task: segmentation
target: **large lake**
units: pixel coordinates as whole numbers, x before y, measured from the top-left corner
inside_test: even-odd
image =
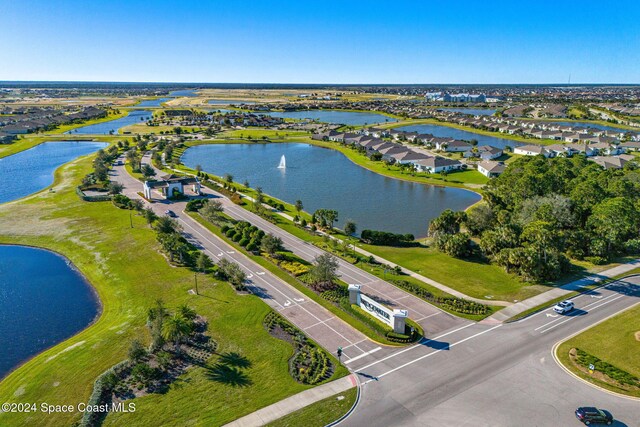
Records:
[[[253,188],[262,187],[264,192],[292,204],[298,199],[302,200],[306,211],[313,212],[318,208],[336,209],[339,213],[339,220],[336,225],[341,228],[347,220],[355,220],[359,231],[366,229],[382,230],[400,233],[412,233],[417,237],[426,235],[429,221],[446,209],[462,210],[481,199],[478,194],[462,189],[432,186],[404,181],[385,177],[358,166],[337,151],[300,143],[266,144],[228,144],[195,146],[186,150],[182,158],[184,164],[193,168],[199,164],[204,170],[217,175],[232,174],[236,182],[248,181]],[[286,157],[287,169],[277,169],[282,154]]]
[[[334,124],[339,124],[355,126],[368,125],[372,125],[377,123],[394,122],[398,120],[381,114],[364,112],[353,112],[333,110],[310,110],[306,111],[273,112],[263,113],[276,117],[302,120],[307,119],[316,120],[322,122]]]
[[[68,134],[91,134],[95,135],[100,134],[108,134],[110,133],[117,134],[120,128],[133,124],[146,122],[152,118],[152,112],[147,110],[140,110],[134,109],[129,112],[127,116],[117,119],[81,127],[65,132]]]
[[[399,130],[410,132],[416,132],[424,134],[431,134],[437,137],[448,137],[466,141],[477,140],[479,145],[489,145],[495,147],[504,149],[506,146],[515,147],[520,146],[525,144],[513,140],[483,135],[450,127],[446,126],[427,124],[421,125],[410,125],[397,128]]]
[[[0,245],[0,379],[22,362],[84,329],[95,319],[99,312],[99,303],[95,293],[80,273],[70,266],[65,258],[51,252],[29,247]]]
[[[21,198],[46,188],[53,183],[54,171],[60,166],[77,158],[97,151],[101,148],[105,148],[108,144],[102,142],[82,141],[57,141],[53,142],[45,142],[30,149],[0,159],[0,182],[4,184],[0,186],[0,204]]]
[[[438,108],[438,110],[457,112],[465,114],[476,115],[492,115],[497,111],[494,109],[470,108],[443,107],[442,108]]]

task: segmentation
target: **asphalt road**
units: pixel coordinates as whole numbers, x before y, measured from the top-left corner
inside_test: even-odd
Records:
[[[341,424],[345,426],[534,426],[565,426],[580,425],[573,413],[578,406],[596,406],[611,411],[616,418],[616,426],[640,426],[640,401],[616,396],[586,384],[565,372],[554,360],[552,349],[555,343],[637,303],[640,295],[640,278],[634,277],[574,298],[576,310],[568,315],[558,315],[549,309],[518,322],[510,324],[479,323],[464,327],[381,358],[363,357],[350,367],[359,374],[362,384],[362,400],[352,415]]]
[[[150,206],[161,215],[167,209],[175,210],[186,237],[216,260],[226,257],[240,264],[250,277],[252,291],[327,349],[345,348],[343,362],[358,375],[362,384],[361,400],[356,409],[341,425],[346,426],[580,426],[573,413],[578,406],[595,406],[609,410],[615,415],[617,426],[640,427],[640,402],[611,394],[586,384],[566,372],[554,360],[552,348],[558,342],[637,303],[640,296],[640,278],[633,277],[573,298],[577,308],[568,315],[559,315],[549,309],[512,324],[487,321],[474,323],[451,316],[420,300],[426,307],[417,304],[415,311],[427,317],[420,320],[426,327],[428,338],[418,344],[401,349],[379,346],[320,306],[219,239],[187,215],[182,214],[185,203],[156,202]],[[220,198],[228,214],[239,219],[244,219],[282,238],[286,246],[305,259],[313,259],[321,250],[292,236],[273,225],[233,204],[225,198]],[[395,287],[346,263],[340,265],[340,273],[346,281],[365,284],[368,293],[382,289],[390,304],[401,304],[410,297],[392,292]],[[143,185],[127,173],[123,166],[115,166],[111,178],[125,184],[125,194],[135,198]]]
[[[315,302],[309,299],[303,294],[227,244],[183,212],[187,202],[156,201],[152,204],[144,203],[161,216],[167,209],[173,210],[177,215],[176,219],[183,229],[183,235],[198,248],[204,251],[215,261],[226,258],[239,264],[246,273],[249,280],[248,287],[251,292],[262,299],[275,310],[281,314],[321,345],[333,353],[339,346],[343,348],[343,361],[357,360],[369,354],[391,352],[393,348],[380,346]],[[124,166],[116,164],[110,173],[110,178],[124,185],[124,194],[131,198],[142,199],[137,193],[142,191],[143,184],[128,174]]]

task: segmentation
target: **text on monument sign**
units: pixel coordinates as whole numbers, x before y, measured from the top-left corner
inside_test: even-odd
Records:
[[[372,299],[365,295],[361,294],[360,299],[361,297],[360,304],[361,308],[380,320],[385,323],[393,327],[393,311],[381,305]]]

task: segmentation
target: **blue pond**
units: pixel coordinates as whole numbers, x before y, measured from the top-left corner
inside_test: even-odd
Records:
[[[196,90],[194,89],[182,89],[184,90],[179,90],[173,91],[169,93],[169,96],[174,97],[193,97],[197,96]]]
[[[58,141],[54,142],[45,142],[32,148],[4,158],[0,159],[0,182],[13,184],[0,186],[0,204],[21,198],[43,189],[52,184],[54,177],[54,171],[60,166],[79,157],[92,153],[109,145],[101,142],[79,141]]]
[[[357,126],[364,125],[372,125],[377,123],[394,122],[398,120],[384,115],[375,113],[355,112],[328,110],[309,110],[307,111],[275,112],[264,113],[275,117],[297,119],[310,119],[328,123]]]
[[[504,149],[506,146],[515,147],[520,146],[525,144],[513,140],[483,135],[450,127],[437,125],[426,124],[422,125],[417,125],[403,126],[396,129],[409,132],[416,132],[424,134],[431,134],[437,137],[448,137],[466,141],[477,140],[479,145],[489,145],[495,147]]]
[[[476,115],[493,115],[497,110],[493,109],[469,108],[442,107],[444,108],[438,108],[438,110],[457,112],[465,114]]]
[[[236,182],[248,181],[253,188],[262,187],[266,193],[293,204],[298,199],[302,200],[306,211],[311,212],[321,208],[336,209],[339,213],[338,227],[342,227],[347,220],[355,220],[359,231],[366,229],[382,230],[400,233],[411,233],[418,237],[426,235],[428,222],[446,209],[462,210],[481,199],[478,194],[462,189],[432,186],[388,178],[370,171],[355,164],[338,151],[300,143],[273,144],[236,144],[202,145],[187,149],[182,158],[185,165],[194,168],[198,164],[206,171],[219,175],[232,174]],[[277,169],[282,154],[286,157],[286,169]]]
[[[5,376],[22,362],[84,329],[95,319],[99,312],[99,304],[96,294],[80,273],[70,266],[65,258],[51,252],[29,247],[0,245],[0,350],[0,378]]]
[[[164,97],[162,98],[143,100],[134,106],[137,107],[160,107],[163,102],[166,102],[172,99],[174,99],[170,97]]]
[[[100,134],[110,134],[110,132],[117,134],[120,128],[133,124],[146,122],[152,118],[152,112],[145,110],[131,110],[127,116],[117,119],[91,125],[81,127],[65,132],[68,134],[91,134],[95,135]]]

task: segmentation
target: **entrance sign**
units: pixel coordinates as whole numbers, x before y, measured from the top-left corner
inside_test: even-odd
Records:
[[[350,284],[348,288],[349,292],[349,299],[351,304],[357,305],[367,313],[378,320],[390,326],[394,332],[404,334],[405,330],[406,319],[408,316],[408,311],[406,310],[391,309],[379,303],[373,299],[361,293],[360,290],[361,286],[356,284]]]

